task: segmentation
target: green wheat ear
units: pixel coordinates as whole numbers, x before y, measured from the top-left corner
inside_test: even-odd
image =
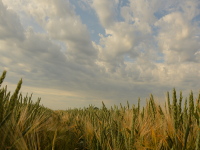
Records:
[[[171,116],[171,108],[170,99],[169,92],[167,92],[167,99],[168,111]]]
[[[193,92],[191,91],[189,98],[189,111],[190,115],[193,115],[194,111],[194,103]]]
[[[177,118],[178,114],[178,111],[177,104],[176,91],[174,87],[173,92],[173,112],[174,126],[176,130],[178,127],[178,121],[177,123],[178,120],[178,116]]]
[[[179,105],[178,113],[181,114],[182,112],[182,98],[183,100],[182,92],[180,92]]]
[[[2,121],[3,115],[3,109],[4,111],[3,107],[4,108],[3,100],[4,96],[3,98],[4,94],[4,91],[2,90],[0,90],[0,123]]]
[[[5,71],[4,70],[0,79],[0,88],[1,86],[1,85],[3,82],[6,76],[6,73],[8,72]]]
[[[11,97],[9,105],[8,111],[12,111],[15,106],[18,96],[18,94],[21,88],[22,82],[22,78],[18,83],[17,87],[14,93]]]

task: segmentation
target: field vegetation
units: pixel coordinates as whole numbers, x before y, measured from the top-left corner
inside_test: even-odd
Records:
[[[0,149],[5,150],[200,150],[200,92],[197,97],[193,96],[193,92],[190,93],[188,98],[183,98],[182,93],[181,92],[177,94],[175,89],[173,89],[171,94],[167,91],[165,105],[162,106],[155,102],[153,95],[147,100],[145,106],[140,106],[140,99],[137,105],[131,105],[127,102],[127,106],[114,106],[108,109],[102,101],[102,108],[99,108],[92,106],[85,108],[62,110],[55,111],[40,105],[40,98],[37,102],[33,102],[31,96],[24,96],[19,92],[22,84],[22,80],[20,80],[13,95],[7,90],[7,86],[0,88]],[[5,70],[0,78],[0,87],[7,73]]]

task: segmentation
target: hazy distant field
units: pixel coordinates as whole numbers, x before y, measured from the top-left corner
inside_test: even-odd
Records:
[[[200,149],[200,94],[193,96],[192,91],[188,98],[183,98],[181,91],[178,95],[175,89],[173,89],[172,93],[167,92],[167,100],[164,107],[162,107],[154,101],[153,95],[149,98],[144,107],[140,107],[140,100],[138,100],[138,105],[134,105],[130,106],[128,102],[126,106],[114,106],[108,109],[102,102],[102,107],[98,108],[94,106],[90,106],[86,108],[54,111],[40,105],[40,99],[34,104],[30,96],[22,96],[19,92],[23,80],[20,80],[15,91],[12,95],[7,89],[7,87],[1,87],[0,92],[0,149],[11,150],[85,150],[144,150],[179,150],[181,149],[196,150]],[[1,85],[7,73],[4,71],[0,79],[0,85]]]

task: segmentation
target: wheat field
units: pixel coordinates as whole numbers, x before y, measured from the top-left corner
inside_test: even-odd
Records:
[[[7,90],[7,86],[1,87],[4,79],[6,76],[6,71],[4,71],[0,79],[0,149],[5,150],[200,150],[200,94],[194,97],[193,92],[190,93],[188,98],[183,98],[181,91],[178,95],[175,89],[173,89],[171,94],[167,91],[165,105],[162,106],[155,102],[153,95],[147,100],[145,106],[140,106],[140,98],[137,105],[131,105],[127,102],[126,106],[114,106],[108,109],[103,102],[101,109],[91,105],[89,107],[85,108],[61,110],[54,111],[45,107],[40,104],[40,99],[35,102],[32,101],[32,96],[28,95],[24,96],[19,92],[22,84],[22,80],[20,80],[13,95]]]

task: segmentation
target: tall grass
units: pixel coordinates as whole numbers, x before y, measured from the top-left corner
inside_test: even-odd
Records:
[[[20,80],[14,93],[7,92],[7,87],[0,88],[0,145],[1,149],[5,149],[30,150],[34,149],[41,150],[87,150],[156,150],[200,150],[200,94],[195,98],[192,91],[189,95],[189,98],[183,98],[181,91],[179,96],[174,88],[171,95],[167,91],[166,102],[164,107],[155,102],[153,95],[147,100],[146,105],[142,107],[140,104],[140,98],[137,103],[139,104],[130,106],[128,102],[126,106],[114,106],[108,109],[103,102],[101,108],[94,107],[92,105],[86,108],[76,109],[71,109],[60,111],[53,111],[39,104],[40,99],[35,103],[31,100],[31,96],[26,95],[24,98],[19,92],[23,80]],[[6,73],[4,71],[0,79],[0,86],[5,77]]]
[[[41,150],[60,149],[64,149],[67,147],[65,144],[73,146],[67,137],[67,133],[64,133],[68,131],[68,126],[62,127],[61,130],[60,123],[60,117],[54,111],[44,107],[40,103],[40,98],[34,103],[31,97],[27,95],[23,97],[21,93],[19,93],[22,84],[22,80],[20,80],[13,94],[11,92],[7,92],[7,86],[0,89],[0,150]],[[0,79],[0,87],[6,75],[6,71],[4,71]]]

